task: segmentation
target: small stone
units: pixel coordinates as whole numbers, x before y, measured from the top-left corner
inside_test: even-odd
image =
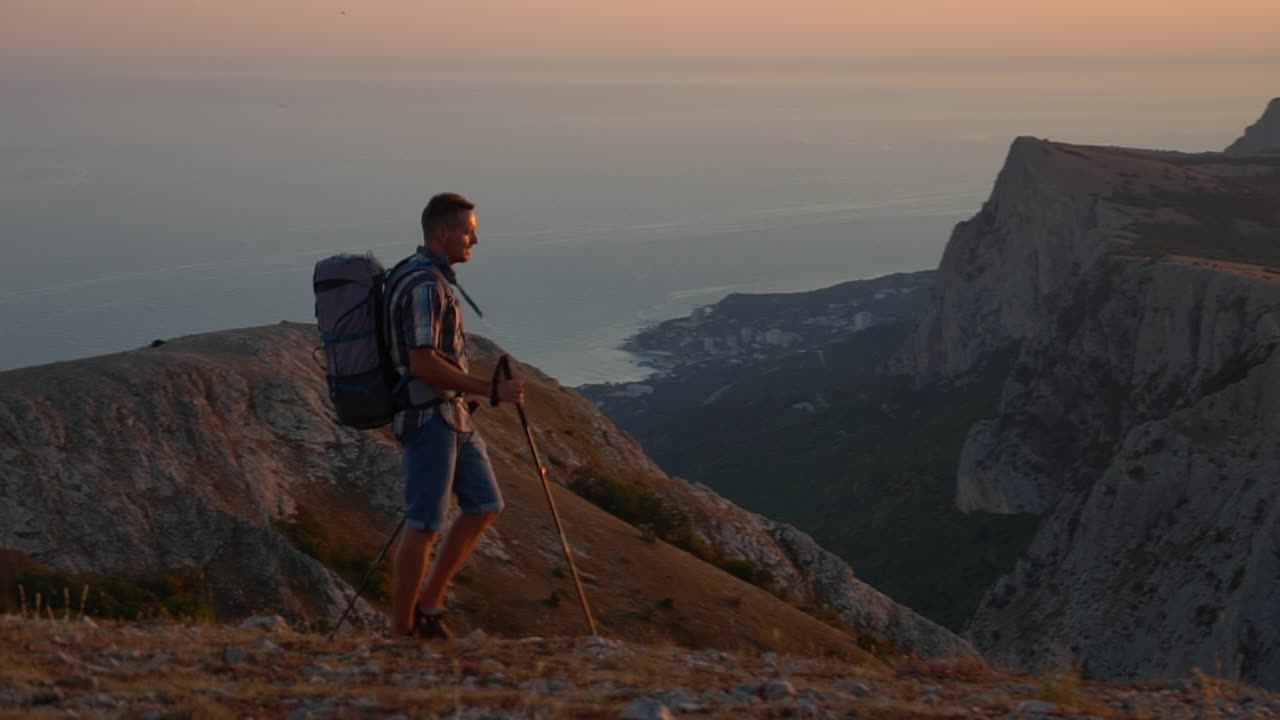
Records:
[[[287,621],[282,617],[278,615],[270,616],[254,616],[242,621],[239,627],[242,629],[252,629],[256,628],[269,632],[275,632],[286,631],[290,629]]]
[[[793,696],[797,693],[791,683],[783,680],[772,680],[765,684],[763,690],[763,695],[766,700],[771,701],[775,701],[787,697]]]
[[[632,703],[624,708],[618,720],[674,720],[674,716],[666,706],[654,700],[642,699]]]
[[[261,635],[256,642],[257,649],[262,652],[273,655],[280,654],[284,652],[283,648],[274,642],[266,635]]]
[[[235,665],[248,660],[248,653],[240,647],[235,646],[231,646],[225,649],[223,656],[224,663],[228,665]]]
[[[481,629],[477,628],[463,638],[462,642],[471,643],[477,643],[482,642],[487,638],[487,634]]]
[[[75,674],[69,674],[58,680],[56,684],[61,687],[79,690],[97,690],[99,686],[99,682],[97,678],[92,676]]]
[[[82,698],[78,704],[81,706],[94,709],[116,709],[120,707],[120,702],[110,696],[104,695],[91,695]]]
[[[86,627],[91,628],[97,628],[98,624],[88,616],[83,616],[80,620],[80,624]]]
[[[1052,703],[1040,700],[1027,700],[1018,704],[1017,708],[1017,712],[1028,713],[1046,714],[1055,712],[1056,706]]]
[[[850,694],[856,697],[867,697],[871,695],[871,690],[863,683],[855,681],[851,681],[843,687]]]
[[[356,707],[368,709],[376,707],[380,703],[375,697],[359,697],[351,701],[351,705]]]
[[[813,718],[818,716],[818,707],[815,702],[806,699],[798,702],[795,707],[796,715],[802,718]]]
[[[313,712],[324,713],[333,710],[339,701],[333,698],[321,697],[309,697],[303,699],[303,706]]]
[[[535,684],[536,691],[540,693],[553,693],[563,691],[569,687],[569,683],[562,679],[554,678],[556,679],[540,679]]]
[[[673,689],[666,689],[656,690],[649,694],[649,698],[670,707],[680,709],[686,705],[696,705],[700,704],[698,695],[689,690],[682,688],[675,688]]]
[[[767,652],[762,654],[761,659],[763,663],[771,665],[776,663],[778,656],[776,652]]]

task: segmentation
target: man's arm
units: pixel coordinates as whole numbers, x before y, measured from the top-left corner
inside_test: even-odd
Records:
[[[455,391],[488,398],[492,389],[490,379],[471,375],[462,371],[459,367],[443,358],[432,347],[416,347],[410,349],[410,373],[438,389]],[[507,402],[524,403],[523,381],[502,379],[498,384],[499,401]]]

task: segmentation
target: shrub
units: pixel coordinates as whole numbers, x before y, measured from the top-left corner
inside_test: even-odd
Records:
[[[277,520],[273,525],[298,550],[312,557],[331,569],[353,586],[357,586],[370,570],[375,553],[365,553],[359,548],[335,535],[332,529],[336,527],[333,523],[322,523],[307,509],[300,507],[294,517],[288,520]],[[385,603],[390,599],[391,563],[384,562],[374,569],[366,590],[367,595]]]
[[[53,609],[56,616],[85,614],[99,617],[129,619],[164,617],[209,621],[215,618],[211,589],[201,570],[193,567],[177,568],[165,573],[132,578],[124,578],[94,574],[77,574],[46,566],[23,555],[5,553],[4,558],[9,570],[0,574],[0,610],[10,612],[20,609],[20,595],[25,596],[27,609],[34,610],[35,597],[39,593],[44,607]]]

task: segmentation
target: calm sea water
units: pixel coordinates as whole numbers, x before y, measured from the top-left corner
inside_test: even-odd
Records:
[[[460,190],[477,201],[481,244],[458,276],[487,315],[467,325],[569,384],[633,378],[641,372],[617,345],[638,328],[739,291],[796,291],[856,278],[935,267],[952,225],[979,208],[1014,136],[1026,134],[1068,141],[1200,151],[1224,148],[1279,92],[1279,61],[862,65],[493,64],[240,62],[86,63],[5,60],[0,75],[0,369],[136,348],[158,338],[283,320],[312,321],[310,274],[314,260],[336,251],[371,251],[391,263],[418,243],[417,215],[429,194]]]

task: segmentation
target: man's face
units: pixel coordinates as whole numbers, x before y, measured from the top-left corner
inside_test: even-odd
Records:
[[[478,243],[478,236],[476,232],[477,222],[474,210],[459,210],[455,222],[447,224],[443,231],[445,236],[442,243],[448,259],[452,263],[466,262],[470,256],[472,247]]]

